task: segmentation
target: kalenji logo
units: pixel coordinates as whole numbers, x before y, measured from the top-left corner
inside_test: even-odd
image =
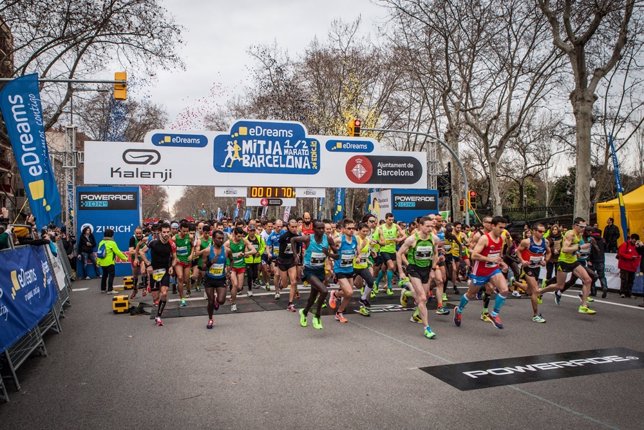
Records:
[[[143,165],[155,165],[159,163],[161,156],[159,152],[155,150],[145,149],[129,149],[123,152],[122,158],[124,162],[128,164]]]

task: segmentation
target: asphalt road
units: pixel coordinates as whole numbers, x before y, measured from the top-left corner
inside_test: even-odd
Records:
[[[449,427],[546,429],[555,428],[642,428],[642,393],[644,389],[644,370],[640,369],[465,391],[461,391],[422,371],[420,367],[603,348],[624,347],[644,353],[644,308],[634,307],[643,299],[621,299],[614,294],[595,303],[596,317],[577,314],[576,291],[571,291],[557,307],[549,294],[541,308],[546,324],[532,323],[528,298],[509,300],[502,313],[506,328],[501,330],[479,320],[480,302],[473,302],[466,308],[462,328],[455,327],[451,318],[430,314],[430,322],[438,337],[431,341],[422,337],[422,326],[409,322],[409,311],[378,313],[366,318],[351,312],[348,324],[340,325],[330,316],[323,316],[324,331],[300,327],[298,315],[284,310],[216,315],[214,330],[205,329],[207,316],[167,318],[164,327],[156,327],[148,316],[113,315],[110,296],[98,293],[98,281],[76,281],[72,295],[72,304],[62,321],[63,333],[45,336],[49,357],[33,357],[19,371],[23,390],[16,392],[9,383],[11,403],[0,405],[0,429],[45,428],[84,429],[143,428],[278,429],[331,427],[416,429]],[[201,306],[203,302],[192,300],[189,307]]]

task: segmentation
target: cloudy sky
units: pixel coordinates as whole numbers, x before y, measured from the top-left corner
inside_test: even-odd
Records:
[[[169,114],[172,127],[180,127],[185,124],[185,110],[197,107],[209,98],[216,98],[215,102],[224,105],[227,99],[241,93],[247,82],[250,66],[254,63],[247,51],[252,45],[276,43],[281,49],[286,49],[291,57],[298,57],[315,37],[324,41],[333,21],[339,19],[350,22],[361,16],[361,33],[376,38],[377,27],[386,20],[386,11],[371,0],[327,0],[323,2],[312,0],[238,0],[234,1],[212,0],[164,0],[164,5],[177,22],[185,27],[184,36],[185,43],[181,50],[186,66],[184,71],[159,71],[157,80],[149,91],[152,102],[163,106]],[[182,187],[168,187],[171,206],[181,195]]]

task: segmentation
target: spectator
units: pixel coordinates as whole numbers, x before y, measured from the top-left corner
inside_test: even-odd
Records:
[[[79,255],[78,257],[81,261],[82,268],[85,275],[85,279],[89,280],[90,278],[87,272],[87,266],[90,262],[93,265],[95,272],[98,278],[99,274],[97,265],[96,256],[94,249],[96,246],[96,241],[90,227],[86,226],[82,231],[81,237],[79,238],[78,247]],[[82,277],[78,278],[82,280]]]
[[[631,297],[631,292],[636,272],[639,270],[641,257],[636,248],[636,244],[640,239],[639,235],[635,234],[631,234],[629,240],[621,244],[617,253],[618,263],[618,267],[620,270],[620,295],[622,298],[627,297]]]
[[[9,248],[10,246],[10,242],[11,238],[10,233],[9,231],[6,231],[6,227],[4,225],[0,225],[0,250]]]
[[[613,218],[608,218],[606,227],[603,233],[603,237],[606,242],[607,246],[607,252],[612,253],[617,253],[617,242],[620,236],[620,232],[619,228],[614,223]]]
[[[101,286],[101,292],[107,292],[107,294],[113,294],[113,284],[115,273],[115,255],[122,261],[127,261],[127,256],[121,252],[113,238],[114,232],[112,229],[106,229],[104,235],[104,239],[99,243],[98,248],[100,250],[105,249],[105,256],[97,260],[102,269]]]
[[[640,259],[639,276],[642,277],[644,276],[644,243],[640,240],[638,240],[635,245],[636,245],[636,249],[639,255],[640,255]],[[644,307],[644,303],[640,303],[639,307]],[[644,279],[641,280],[644,281]]]
[[[594,227],[589,240],[591,244],[591,254],[588,263],[589,267],[596,273],[597,277],[593,279],[593,283],[591,289],[591,294],[596,295],[596,280],[599,279],[602,290],[602,298],[606,298],[608,289],[605,273],[605,261],[606,243],[602,237],[602,231]]]

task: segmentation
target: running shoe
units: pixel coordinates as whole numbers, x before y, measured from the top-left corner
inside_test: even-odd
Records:
[[[375,299],[377,294],[376,290],[372,290],[370,294],[370,298],[373,299]]]
[[[402,288],[400,292],[400,303],[402,307],[408,307],[408,299],[406,295],[405,294],[407,290],[403,288]]]
[[[186,307],[187,305],[186,299],[184,298],[182,298],[180,302],[180,307]]]
[[[373,288],[372,290],[372,294],[378,295],[377,294],[379,293],[379,289],[377,284],[374,282]]]
[[[294,304],[292,304],[292,303],[288,305],[286,309],[289,311],[293,312],[297,312],[297,310]]]
[[[85,280],[90,280],[91,279],[88,275],[87,277],[86,275]]]
[[[593,298],[590,296],[587,297],[587,302],[590,303],[594,302],[594,298]],[[583,299],[583,294],[581,293],[578,295],[580,300],[581,302]]]
[[[130,300],[132,300],[136,297],[137,293],[137,290],[134,290],[130,296]]]
[[[234,302],[232,305],[231,303],[231,312],[237,312],[237,306]]]
[[[419,314],[415,311],[410,318],[410,322],[412,322],[422,324],[422,320]]]
[[[444,302],[449,300],[448,297],[449,296],[445,293],[443,293],[442,296],[442,301]]]
[[[445,308],[446,307],[438,307],[435,313],[439,315],[448,315],[450,314],[450,310]]]
[[[280,292],[276,292],[274,296],[274,300],[279,300],[280,298]]]
[[[216,296],[215,295],[213,306],[214,310],[216,311],[218,310],[220,306],[219,301],[218,301]]]
[[[211,318],[208,322],[207,327],[207,329],[212,329],[214,325],[214,323],[212,319]]]
[[[295,292],[294,297],[295,299],[299,299],[300,298],[300,294],[298,288],[297,290],[297,285],[295,288]]]
[[[331,291],[329,297],[329,305],[331,309],[335,310],[337,306],[337,300],[335,296],[335,291]]]
[[[540,304],[544,303],[543,302],[543,298],[542,295],[539,295],[537,299],[537,303]]]
[[[363,306],[367,308],[370,308],[371,306],[370,302],[367,300],[359,299],[359,303]]]
[[[348,323],[348,321],[344,316],[342,313],[336,312],[335,315],[335,320],[336,320],[341,323]]]
[[[453,286],[453,289],[454,293],[458,295],[459,293],[459,291],[455,283]]]
[[[306,280],[303,281],[303,286],[305,287],[309,287],[310,285],[310,283]]]
[[[249,289],[247,293],[247,297],[252,297],[253,295],[253,294],[252,290]]]
[[[163,323],[161,318],[157,316],[156,318],[155,316],[155,322],[156,326],[163,326]]]
[[[462,315],[457,306],[454,310],[454,314],[453,318],[454,324],[458,327],[462,326],[461,325],[462,319]]]
[[[364,306],[360,306],[358,313],[366,317],[369,317],[370,315],[369,309]]]
[[[596,311],[592,309],[587,306],[579,306],[578,310],[578,314],[579,313],[590,315],[595,315],[596,313]]]
[[[521,298],[521,294],[518,290],[514,290],[513,292],[512,290],[512,296],[517,298]]]
[[[562,295],[560,291],[560,290],[556,290],[554,293],[555,299],[555,303],[559,306],[561,301]]]
[[[323,327],[321,322],[321,318],[319,317],[314,316],[312,320],[312,324],[314,329],[320,330],[324,328]]]
[[[387,288],[387,290],[386,294],[389,296],[393,296],[394,294],[393,289],[391,288]]]
[[[361,296],[364,295],[364,286],[360,288],[360,294]]]
[[[424,337],[431,339],[435,338],[435,333],[431,330],[430,326],[426,326],[424,332]]]
[[[489,316],[488,317],[493,326],[499,329],[503,329],[503,324],[498,314],[496,315],[489,314]]]
[[[155,299],[157,300],[153,300],[153,304],[154,306],[158,306],[159,304],[159,299]]]
[[[299,312],[300,319],[300,323],[301,327],[307,327],[308,323],[307,321],[307,317],[304,313],[304,309],[300,309]]]
[[[532,317],[532,321],[535,322],[540,323],[544,323],[547,321],[540,315],[542,314],[538,314],[538,315]]]
[[[490,318],[489,317],[489,312],[485,311],[483,311],[482,310],[480,319],[485,322],[491,322]]]

